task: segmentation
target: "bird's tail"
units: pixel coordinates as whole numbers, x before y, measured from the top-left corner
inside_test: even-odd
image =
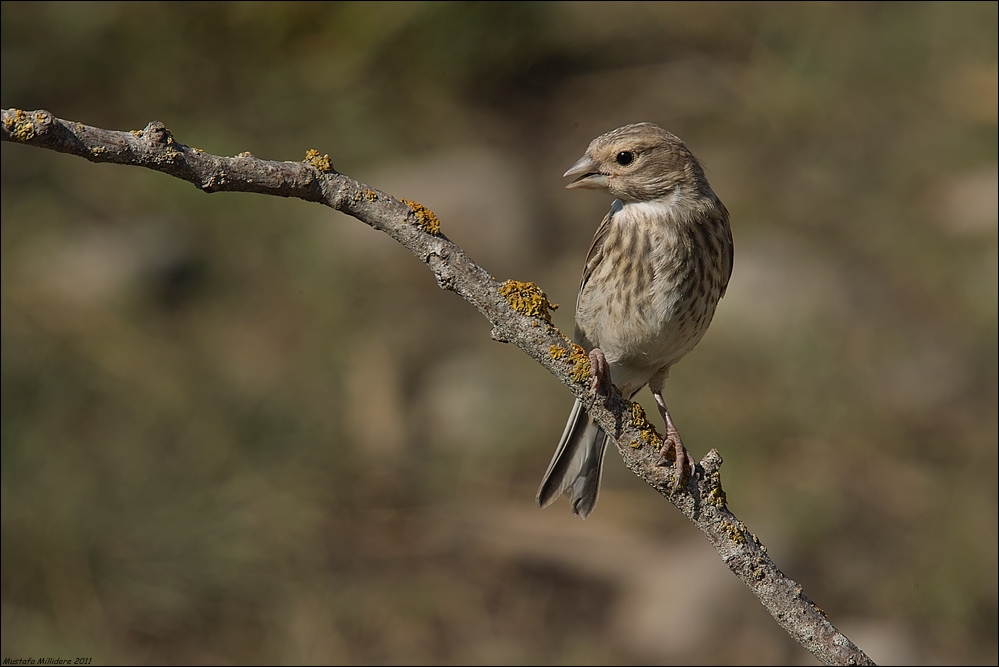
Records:
[[[550,504],[562,493],[569,497],[573,514],[585,519],[593,509],[597,499],[607,438],[606,434],[589,418],[581,402],[576,400],[557,448],[537,494],[537,503],[543,508]]]

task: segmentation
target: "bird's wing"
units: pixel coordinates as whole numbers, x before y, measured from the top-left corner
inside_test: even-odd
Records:
[[[729,215],[727,209],[719,202],[722,215],[722,222],[726,231],[725,239],[722,241],[725,243],[728,256],[728,265],[720,293],[720,297],[724,296],[733,270],[734,262],[734,245],[733,238],[729,221]]]
[[[602,259],[604,255],[604,244],[609,233],[613,216],[620,208],[619,202],[615,201],[608,213],[604,217],[593,238],[585,259],[579,291],[576,304],[577,310],[579,303],[579,296],[583,291],[591,275]]]
[[[619,201],[615,201],[599,226],[593,238],[585,260],[579,291],[577,295],[576,308],[578,312],[580,297],[584,290],[590,277],[604,256],[604,244],[609,234],[613,217],[620,209],[621,205]],[[592,343],[585,338],[577,325],[574,331],[573,341],[582,346],[587,352],[594,347]]]

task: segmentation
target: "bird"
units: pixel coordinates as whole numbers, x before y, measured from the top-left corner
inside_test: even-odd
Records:
[[[575,177],[565,188],[604,191],[615,198],[594,236],[585,260],[575,308],[574,342],[581,346],[591,361],[591,392],[607,392],[611,383],[629,400],[648,384],[666,427],[663,453],[672,447],[675,454],[676,488],[694,472],[694,462],[682,442],[661,393],[671,368],[700,342],[730,281],[733,265],[733,243],[728,211],[707,182],[702,164],[678,137],[653,123],[643,122],[624,126],[597,137],[562,177]],[[537,495],[537,504],[544,509],[563,494],[569,498],[573,515],[586,519],[596,504],[608,435],[588,417],[586,405],[577,398]]]

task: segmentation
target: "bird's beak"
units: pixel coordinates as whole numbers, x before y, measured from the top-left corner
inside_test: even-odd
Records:
[[[600,173],[600,164],[588,155],[584,155],[566,171],[563,177],[575,176],[576,178],[566,186],[567,190],[576,188],[585,189],[606,189],[608,176],[607,174]]]

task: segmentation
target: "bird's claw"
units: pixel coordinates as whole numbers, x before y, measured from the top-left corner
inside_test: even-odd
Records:
[[[591,364],[591,385],[590,390],[595,393],[600,392],[606,392],[611,385],[610,368],[605,356],[600,348],[593,348],[588,354]]]
[[[687,481],[695,474],[696,465],[691,455],[684,445],[671,419],[667,419],[667,428],[662,451],[664,455],[672,448],[674,456],[675,477],[673,487],[674,493],[685,486]]]

